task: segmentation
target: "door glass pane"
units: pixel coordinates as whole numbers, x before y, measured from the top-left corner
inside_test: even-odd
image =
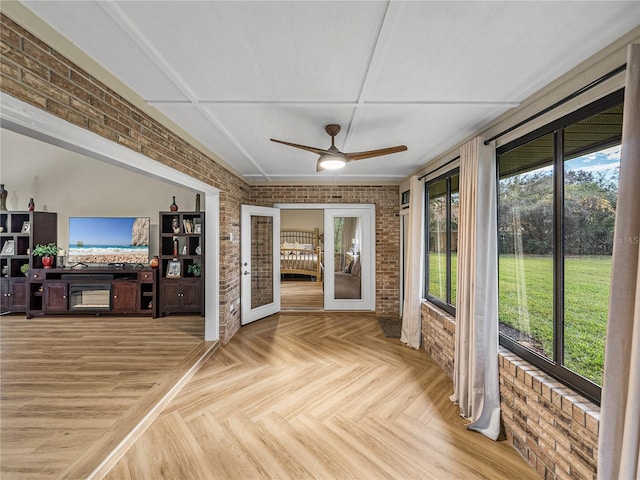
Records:
[[[552,164],[553,154],[553,134],[549,134],[502,154],[499,159],[500,180],[499,185],[498,233],[499,237],[499,322],[500,333],[536,353],[549,359],[553,358],[553,172]]]
[[[622,123],[622,107],[621,105],[566,128],[564,139],[565,151],[564,174],[564,354],[563,365],[597,384],[601,385],[604,361],[604,348],[607,321],[615,215],[618,187],[620,159],[620,143]]]
[[[273,218],[268,216],[251,216],[251,307],[252,309],[273,303],[273,267]]]
[[[428,293],[446,302],[447,301],[446,286],[446,270],[447,232],[446,228],[447,220],[446,189],[447,179],[430,184],[428,190],[429,245],[429,250],[428,254],[429,264],[429,270],[428,274],[429,280],[428,289]]]
[[[334,217],[334,299],[362,299],[361,260],[362,230],[360,217]]]

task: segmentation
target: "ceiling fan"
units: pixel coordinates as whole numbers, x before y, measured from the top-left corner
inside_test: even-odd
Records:
[[[395,153],[407,150],[407,146],[403,145],[374,150],[349,153],[344,153],[338,150],[335,146],[335,136],[340,132],[341,128],[338,124],[330,124],[325,126],[326,133],[331,136],[331,146],[327,149],[322,149],[278,140],[272,138],[271,141],[312,152],[320,155],[317,164],[316,171],[329,170],[333,170],[343,168],[347,162]]]

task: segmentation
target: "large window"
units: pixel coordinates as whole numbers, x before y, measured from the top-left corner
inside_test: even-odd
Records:
[[[426,298],[450,313],[455,314],[457,271],[458,215],[459,207],[459,174],[457,169],[426,184],[426,205],[427,217],[426,221],[425,292]]]
[[[617,92],[519,140],[498,149],[499,318],[500,343],[595,400],[599,400],[602,380],[615,214],[617,194],[622,122],[622,92]]]

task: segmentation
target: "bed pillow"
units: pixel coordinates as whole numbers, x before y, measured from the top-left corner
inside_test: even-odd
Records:
[[[299,244],[300,246],[295,248],[299,248],[305,250],[313,251],[315,250],[313,246],[313,244]]]
[[[286,249],[289,249],[294,248],[294,244],[287,242],[283,242],[281,245],[281,254],[290,254],[291,252],[292,251]]]

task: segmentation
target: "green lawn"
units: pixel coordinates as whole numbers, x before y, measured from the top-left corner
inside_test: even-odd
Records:
[[[611,263],[611,256],[584,256],[580,257],[567,257],[565,263],[565,357],[564,362],[565,366],[600,385],[602,381]],[[501,323],[523,333],[516,340],[544,356],[552,359],[553,351],[553,262],[550,256],[526,256],[519,260],[513,255],[501,255],[499,259],[499,315]],[[429,291],[443,300],[446,298],[445,254],[429,253],[430,272]],[[457,261],[457,256],[452,254],[452,302],[455,306]]]
[[[429,255],[429,292],[441,299],[446,301],[446,254],[442,253],[435,253],[431,252]],[[457,254],[452,252],[451,259],[451,304],[455,305],[456,301],[457,281]]]
[[[584,256],[580,257],[568,257],[565,261],[565,332],[565,366],[598,384],[602,381],[611,263],[611,256]],[[501,322],[520,331],[530,333],[522,341],[545,355],[551,358],[553,333],[552,319],[553,311],[552,295],[553,287],[553,269],[551,256],[526,256],[519,261],[514,255],[501,255],[499,262],[499,313]]]

